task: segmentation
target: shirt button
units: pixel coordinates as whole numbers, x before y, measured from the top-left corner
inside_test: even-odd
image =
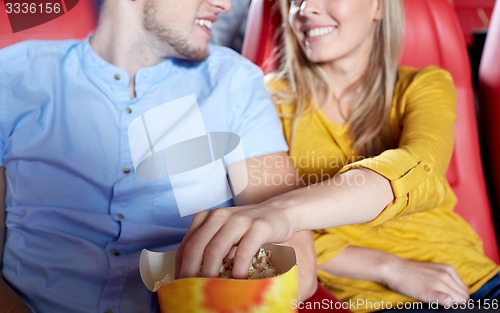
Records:
[[[125,112],[129,114],[132,112],[131,108],[127,107],[126,109],[125,107]]]
[[[426,172],[430,172],[431,170],[431,166],[426,164],[423,166],[423,170]]]
[[[111,254],[115,256],[119,256],[120,255],[120,251],[116,249],[112,249],[114,250],[111,250]]]
[[[121,213],[117,213],[116,216],[118,219],[123,220],[124,219],[124,215]]]
[[[121,78],[121,74],[119,73],[115,73],[114,76],[115,81],[116,80],[120,80]]]
[[[126,168],[122,168],[124,169],[122,170],[124,174],[129,174],[131,171],[132,170],[128,167],[124,167]]]
[[[109,309],[107,310],[105,310],[104,313],[114,313],[113,310]]]

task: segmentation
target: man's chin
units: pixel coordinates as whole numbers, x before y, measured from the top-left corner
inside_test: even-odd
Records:
[[[208,47],[207,47],[203,49],[193,49],[182,51],[178,51],[177,56],[175,57],[182,59],[192,61],[197,61],[195,62],[206,60],[209,54],[209,52]]]
[[[205,51],[204,52],[191,57],[190,60],[195,61],[203,61],[207,59],[209,55],[208,51],[209,50]]]

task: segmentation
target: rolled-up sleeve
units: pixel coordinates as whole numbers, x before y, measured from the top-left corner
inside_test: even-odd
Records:
[[[377,225],[385,222],[393,218],[436,208],[444,201],[448,187],[445,175],[453,152],[454,132],[454,122],[456,118],[456,96],[453,82],[449,72],[433,67],[429,67],[421,71],[407,84],[398,85],[396,92],[402,95],[394,100],[399,102],[395,104],[401,120],[402,130],[398,148],[385,151],[376,157],[368,158],[347,165],[340,170],[339,174],[358,167],[367,168],[376,172],[389,180],[394,194],[394,200],[373,220],[366,224],[371,225]]]

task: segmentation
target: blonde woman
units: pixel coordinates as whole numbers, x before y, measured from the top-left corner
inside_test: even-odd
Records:
[[[284,242],[296,231],[316,229],[315,238],[320,280],[341,300],[356,304],[349,308],[360,312],[388,309],[400,303],[417,301],[446,305],[467,301],[475,305],[500,298],[500,278],[497,265],[483,255],[480,239],[465,221],[452,211],[457,201],[444,176],[452,154],[455,113],[455,92],[451,77],[446,71],[433,67],[418,69],[398,66],[404,27],[402,0],[281,0],[284,28],[284,60],[280,72],[268,76],[268,86],[282,119],[285,135],[290,148],[289,153],[299,172],[299,183],[308,186],[271,199],[263,204],[201,213],[197,216],[181,248],[181,254],[190,255],[192,261],[183,262],[181,275],[190,275],[200,268],[214,264],[226,254],[232,246],[236,246],[235,272],[242,276],[251,256],[263,242]]]

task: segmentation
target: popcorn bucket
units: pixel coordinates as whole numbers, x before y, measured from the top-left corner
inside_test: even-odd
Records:
[[[176,280],[161,287],[157,292],[161,313],[228,313],[232,312],[245,313],[277,313],[296,312],[291,304],[297,302],[298,294],[298,268],[296,264],[296,258],[294,249],[288,246],[282,246],[269,244],[262,247],[272,252],[271,261],[277,271],[278,275],[270,278],[242,280],[218,278],[185,278]],[[167,252],[155,252],[143,250],[140,257],[140,273],[143,281],[149,290],[153,291],[154,285],[168,274],[175,276],[175,251]]]

